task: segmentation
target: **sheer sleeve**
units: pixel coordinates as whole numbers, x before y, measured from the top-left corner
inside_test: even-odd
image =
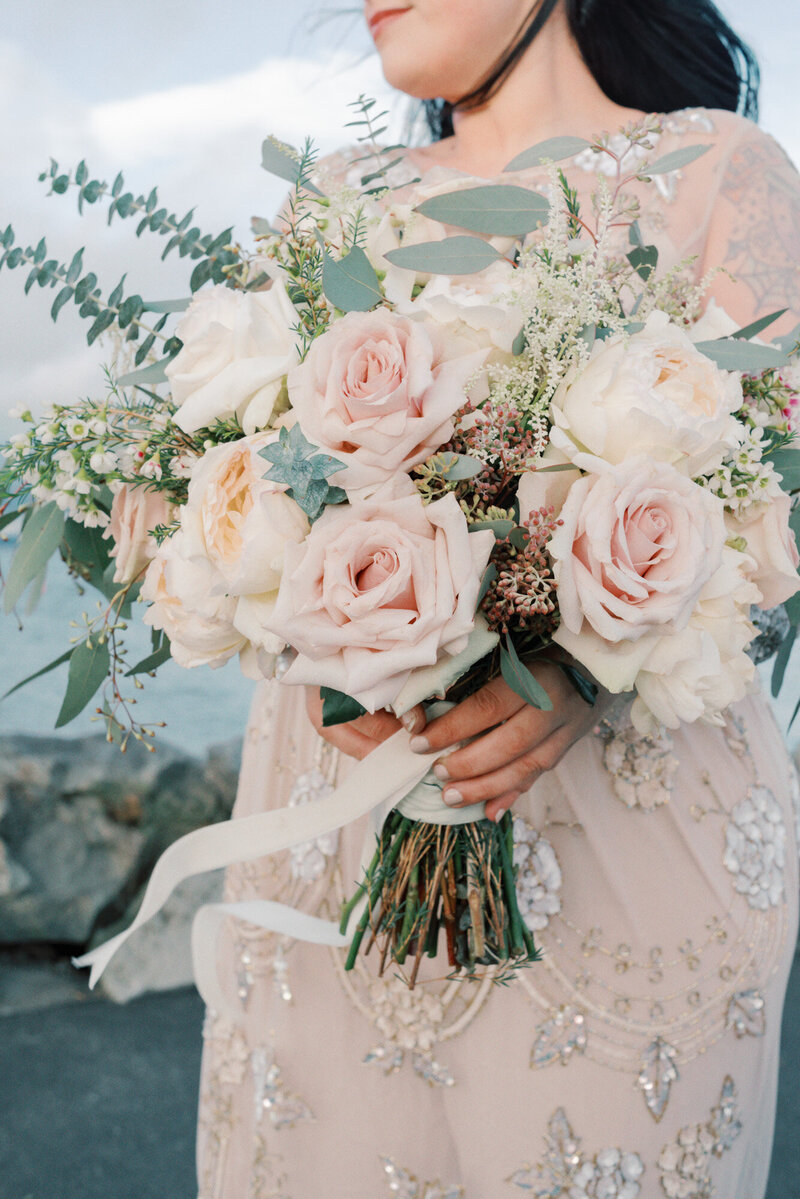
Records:
[[[714,281],[709,291],[734,319],[743,324],[783,308],[789,311],[771,327],[768,336],[792,330],[800,320],[800,175],[778,143],[750,122],[740,121],[719,169],[717,190],[710,217],[702,263],[703,272],[719,265],[726,268]]]

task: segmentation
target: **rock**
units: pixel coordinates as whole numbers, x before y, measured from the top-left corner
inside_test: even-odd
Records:
[[[128,921],[131,902],[162,850],[178,837],[191,830],[229,817],[235,793],[240,741],[214,748],[202,762],[161,741],[154,755],[134,741],[125,756],[101,735],[76,739],[44,738],[16,735],[0,737],[0,943],[10,945],[53,941],[83,949],[94,932],[120,919]]]
[[[203,904],[218,902],[222,899],[222,871],[190,878],[178,888],[162,910],[130,938],[108,965],[97,988],[115,1002],[124,1003],[146,992],[167,990],[191,984],[193,980],[191,945],[191,928],[194,915]],[[100,943],[129,925],[129,912],[125,918],[93,938],[93,943]],[[138,908],[142,893],[130,908]]]

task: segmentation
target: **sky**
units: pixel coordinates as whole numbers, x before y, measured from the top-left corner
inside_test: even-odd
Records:
[[[399,130],[405,110],[403,99],[389,93],[356,8],[302,0],[196,0],[190,8],[176,0],[137,0],[136,5],[105,0],[4,0],[0,50],[0,230],[11,221],[19,239],[34,243],[46,232],[50,251],[66,259],[85,244],[86,261],[109,291],[127,269],[130,285],[150,299],[187,294],[186,260],[172,259],[161,265],[158,238],[146,237],[135,246],[132,225],[119,222],[108,230],[100,210],[79,219],[71,196],[48,198],[37,177],[53,155],[65,168],[85,158],[96,177],[111,178],[122,167],[132,191],[146,191],[158,184],[162,202],[181,214],[194,205],[202,230],[216,233],[232,223],[245,239],[251,215],[271,216],[281,202],[285,186],[259,169],[261,140],[270,132],[297,144],[310,132],[324,152],[353,139],[344,126],[350,115],[346,105],[362,92],[387,102]],[[35,408],[96,389],[102,350],[87,351],[76,311],[67,307],[54,327],[49,318],[50,290],[22,295],[22,275],[0,274],[0,435],[8,431],[7,409],[21,404]],[[800,129],[794,46],[799,24],[795,0],[723,0],[723,11],[760,54],[764,77],[762,124],[779,138],[796,160],[800,159]]]

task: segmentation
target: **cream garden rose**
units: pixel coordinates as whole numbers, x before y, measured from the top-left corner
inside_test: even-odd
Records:
[[[283,579],[271,628],[299,651],[298,655],[283,681],[328,686],[354,697],[370,712],[391,705],[415,668],[434,665],[442,654],[462,653],[473,629],[481,577],[494,545],[494,534],[487,530],[471,534],[453,494],[424,507],[411,482],[401,477],[369,500],[327,508],[302,546],[287,545]]]
[[[218,285],[198,293],[176,329],[184,347],[166,369],[177,409],[174,421],[188,433],[210,425],[217,419],[238,418],[246,434],[266,427],[275,412],[287,373],[299,360],[296,332],[298,316],[282,281],[274,281],[268,290],[247,292]]]
[[[113,543],[109,553],[115,561],[114,583],[129,584],[141,574],[155,555],[158,547],[151,531],[157,526],[170,524],[173,518],[173,508],[160,492],[142,485],[121,484],[115,493],[110,512],[110,521],[103,534],[104,538],[110,538]]]
[[[178,530],[160,546],[145,575],[141,595],[149,604],[144,616],[145,623],[166,633],[170,640],[172,657],[183,667],[190,668],[201,665],[220,666],[236,654],[248,651],[248,643],[232,622],[236,606],[236,599],[219,593],[217,586],[219,576],[208,559],[191,553],[182,530]]]
[[[726,512],[726,521],[730,538],[745,538],[746,551],[755,564],[749,578],[758,587],[761,597],[757,602],[762,609],[769,609],[785,602],[800,590],[800,577],[797,572],[800,559],[794,534],[789,524],[791,509],[791,497],[776,487],[768,499],[745,510],[744,519]]]
[[[573,370],[559,387],[552,402],[552,444],[583,470],[595,469],[597,459],[614,465],[639,454],[670,463],[691,478],[715,469],[728,450],[739,444],[740,432],[733,414],[743,405],[740,375],[722,370],[697,350],[688,335],[659,310],[651,314],[642,330],[629,338],[615,337],[596,344],[586,365]]]
[[[265,626],[274,609],[283,568],[285,545],[303,541],[309,530],[309,521],[299,505],[286,494],[286,488],[263,477],[271,465],[260,455],[260,450],[277,439],[274,433],[260,433],[214,447],[199,459],[191,476],[186,504],[181,511],[181,524],[187,555],[208,561],[220,578],[210,585],[213,593],[237,598],[238,602],[230,617],[232,624],[260,649],[277,654],[284,646]]]
[[[466,386],[481,366],[487,353],[431,321],[405,318],[384,309],[367,313],[349,312],[314,342],[304,362],[290,373],[288,383],[290,400],[305,436],[344,465],[330,480],[351,493],[365,494],[432,455],[453,433],[453,415],[466,401]]]
[[[748,619],[749,607],[758,600],[758,588],[747,578],[752,565],[744,555],[725,546],[722,563],[704,588],[687,627],[675,635],[656,638],[636,677],[637,696],[631,711],[632,723],[642,735],[652,735],[661,724],[672,728],[701,719],[708,723],[723,724],[723,710],[744,697],[754,679],[755,667],[745,650],[757,632]]]
[[[561,524],[551,539],[549,550],[553,562],[562,622],[555,639],[573,652],[586,624],[608,643],[613,654],[618,642],[635,642],[651,631],[674,632],[686,626],[702,588],[720,564],[726,534],[722,501],[669,466],[646,459],[634,459],[600,474],[584,476],[572,484],[560,513]]]

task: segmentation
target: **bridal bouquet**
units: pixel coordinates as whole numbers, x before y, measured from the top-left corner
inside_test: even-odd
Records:
[[[269,138],[263,165],[293,185],[278,228],[257,220],[252,252],[233,242],[231,229],[212,239],[143,195],[53,166],[46,176],[56,194],[75,187],[82,202],[109,201],[111,216],[130,217],[196,261],[190,300],[162,303],[123,296],[123,283],[105,300],[78,255],[69,266],[48,259],[44,244],[23,251],[6,229],[0,266],[30,265],[28,284],[59,286],[52,315],[73,300],[92,321],[90,336],[117,334],[106,395],[22,418],[28,426],[4,448],[2,523],[25,519],[6,589],[6,605],[13,608],[58,550],[79,581],[96,586],[108,599],[64,657],[71,665],[61,723],[105,690],[99,709],[113,734],[148,738],[126,709],[123,677],[150,673],[171,655],[181,666],[219,665],[237,654],[245,673],[321,687],[327,726],[387,707],[400,716],[419,703],[460,699],[497,675],[536,708],[551,704],[526,664],[544,658],[557,663],[589,704],[598,688],[635,694],[631,719],[642,734],[700,719],[717,723],[753,679],[754,611],[787,605],[775,674],[779,686],[800,616],[792,491],[800,490],[800,454],[794,442],[799,386],[796,333],[774,346],[758,338],[780,313],[740,330],[681,266],[659,274],[657,249],[644,243],[630,184],[686,167],[704,148],[690,147],[654,161],[649,155],[652,121],[625,131],[638,153],[630,174],[616,144],[561,138],[536,146],[509,164],[504,183],[457,180],[390,186],[402,156],[374,144],[371,101],[359,102],[365,137],[345,183],[317,168],[310,143],[299,152]],[[536,950],[517,904],[511,818],[447,810],[430,775],[385,820],[363,879],[342,914],[342,933],[354,917],[349,968],[364,942],[411,972],[445,940],[452,968],[509,967],[535,960]],[[557,163],[580,152],[607,156],[610,165],[586,213]],[[136,610],[153,630],[152,655],[130,668],[122,644],[125,623]],[[518,186],[512,173],[544,163],[543,188]]]

